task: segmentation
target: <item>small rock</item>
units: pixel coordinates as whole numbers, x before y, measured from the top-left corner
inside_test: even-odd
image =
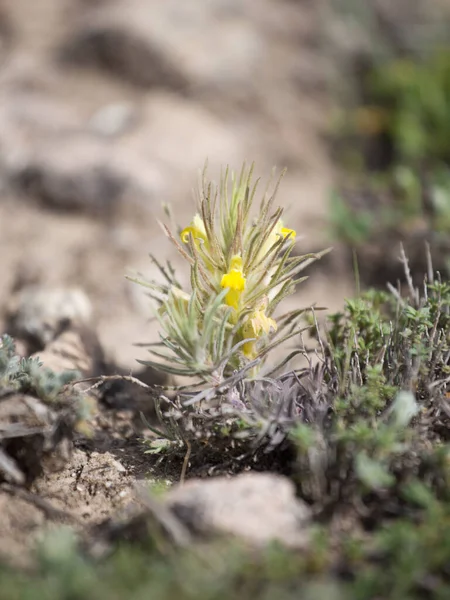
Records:
[[[111,156],[108,148],[101,143],[87,136],[74,134],[37,144],[35,148],[30,148],[29,156],[15,169],[11,170],[9,175],[11,184],[20,192],[38,200],[43,206],[56,210],[85,212],[100,216],[114,213],[127,188],[126,178],[111,165]]]
[[[75,328],[77,329],[64,331],[54,340],[49,343],[44,350],[37,352],[32,356],[39,359],[43,366],[57,373],[76,370],[84,377],[93,377],[101,374],[104,361],[103,353],[97,338],[94,333],[85,328]]]
[[[147,206],[152,198],[161,198],[161,169],[147,153],[142,154],[142,148],[133,149],[132,144],[111,145],[110,138],[121,134],[137,120],[136,108],[132,104],[120,103],[107,105],[93,116],[90,124],[75,103],[56,99],[48,92],[29,89],[32,83],[20,85],[11,75],[12,80],[0,93],[0,186],[24,201],[33,202],[55,211],[83,213],[112,221],[122,209],[134,206],[139,201]]]
[[[252,19],[246,19],[240,6],[242,2],[234,2],[231,10],[220,1],[207,2],[193,1],[182,3],[178,0],[167,0],[163,3],[152,4],[144,0],[130,0],[126,3],[112,2],[105,6],[83,11],[79,27],[70,43],[63,53],[68,59],[77,62],[96,64],[117,73],[138,85],[185,91],[194,88],[207,88],[227,87],[230,92],[247,83],[254,75],[255,69],[264,62],[266,48],[263,40]]]
[[[117,12],[117,6],[108,5],[105,10],[94,7],[94,12],[84,11],[88,15],[67,45],[62,49],[62,56],[66,60],[80,64],[93,64],[112,71],[136,84],[144,86],[152,86],[164,84],[170,88],[179,90],[185,88],[187,83],[178,66],[167,58],[148,38],[145,25],[149,17],[150,7],[147,3],[145,14],[137,14],[133,7],[126,7],[122,14]]]
[[[90,300],[81,289],[49,288],[33,285],[23,288],[11,301],[8,312],[8,323],[7,330],[14,337],[27,340],[38,348],[44,348],[63,331],[71,327],[88,325],[91,321],[93,309]]]
[[[126,468],[117,460],[116,459],[112,459],[111,461],[111,465],[120,473],[124,473],[126,472]]]
[[[285,477],[264,473],[246,473],[232,478],[220,477],[208,480],[191,480],[170,490],[167,495],[167,504],[180,520],[197,534],[205,535],[221,533],[237,536],[251,543],[259,546],[275,540],[289,547],[300,548],[309,542],[309,533],[310,511],[308,506],[296,497],[293,483]]]
[[[124,190],[123,178],[110,167],[111,150],[104,141],[82,132],[82,120],[76,110],[44,93],[26,89],[13,79],[6,87],[0,99],[0,174],[3,179],[5,188],[37,202],[46,207],[62,211],[84,211],[94,215],[112,209]]]
[[[55,416],[47,406],[34,397],[27,395],[17,394],[3,399],[0,403],[0,438],[4,436],[7,431],[7,437],[14,437],[19,435],[23,432],[36,429],[43,430],[49,429],[55,420]]]
[[[96,112],[91,118],[89,124],[92,131],[105,137],[115,137],[124,133],[129,129],[136,119],[136,114],[131,105],[124,103],[118,103],[116,104],[110,104],[105,106]]]

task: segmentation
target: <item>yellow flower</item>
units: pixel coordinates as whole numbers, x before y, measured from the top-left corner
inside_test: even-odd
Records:
[[[242,332],[244,339],[249,338],[256,338],[256,340],[246,342],[243,346],[243,351],[246,356],[250,358],[254,357],[256,353],[255,348],[257,342],[257,338],[259,338],[263,335],[269,334],[271,330],[276,331],[277,327],[275,320],[267,316],[263,310],[255,310],[245,322],[242,329]]]
[[[282,236],[284,240],[289,237],[289,240],[295,240],[296,234],[295,230],[287,228],[283,226],[283,221],[279,220],[273,229],[268,238],[264,243],[259,253],[259,257],[261,258],[266,255],[269,251],[279,239]]]
[[[269,239],[272,239],[272,244],[276,242],[281,235],[285,240],[288,236],[290,240],[294,240],[296,236],[296,232],[295,230],[284,227],[283,223],[280,219],[276,224],[271,234]]]
[[[181,239],[183,243],[188,243],[189,238],[189,234],[193,234],[194,242],[197,246],[201,243],[207,241],[206,229],[203,221],[199,214],[196,214],[193,219],[190,225],[183,230],[180,235]]]
[[[228,273],[224,274],[221,280],[221,288],[230,288],[226,296],[226,303],[237,310],[238,308],[240,297],[246,285],[246,279],[242,272],[243,262],[240,256],[237,255],[232,257],[230,264],[230,269]]]
[[[280,227],[279,231],[279,234],[281,234],[285,240],[289,235],[290,238],[295,239],[296,235],[296,231],[292,229],[284,228],[286,227]],[[281,222],[280,223],[279,221],[280,225],[281,226]]]

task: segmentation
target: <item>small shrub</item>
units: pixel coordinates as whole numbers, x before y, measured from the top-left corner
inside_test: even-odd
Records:
[[[147,287],[159,307],[156,314],[161,328],[161,341],[149,350],[157,360],[146,361],[145,364],[172,374],[200,378],[202,383],[211,382],[218,384],[238,371],[255,373],[261,366],[271,349],[297,334],[301,310],[274,318],[274,311],[286,296],[291,295],[302,279],[298,274],[321,255],[291,256],[296,236],[295,231],[286,227],[282,220],[282,209],[274,204],[280,178],[271,191],[269,185],[253,218],[252,213],[258,182],[252,183],[253,169],[243,168],[238,178],[232,173],[230,186],[228,169],[224,174],[218,187],[207,181],[205,171],[202,177],[198,202],[198,211],[190,223],[175,236],[165,225],[164,230],[190,268],[190,291],[184,290],[178,282],[171,265],[163,266],[153,257],[153,261],[158,265],[165,282],[135,280]]]
[[[9,335],[5,335],[0,338],[0,392],[1,396],[5,396],[10,393],[15,392],[33,394],[45,402],[51,402],[55,400],[69,383],[80,377],[80,374],[76,371],[65,371],[61,373],[56,373],[44,367],[38,358],[22,358],[17,355],[13,339]]]
[[[69,385],[80,375],[75,371],[56,373],[43,367],[39,360],[34,358],[21,358],[16,354],[14,342],[10,336],[5,335],[0,338],[0,409],[2,420],[0,430],[0,482],[4,479],[18,484],[31,483],[42,472],[44,459],[50,455],[57,456],[62,464],[67,460],[67,446],[64,441],[71,438],[75,430],[85,433],[89,433],[88,421],[91,416],[92,408],[87,398]]]
[[[285,297],[293,293],[303,278],[299,276],[302,270],[324,254],[292,255],[296,233],[282,222],[282,208],[275,206],[276,193],[281,179],[266,189],[259,206],[254,206],[258,182],[252,183],[253,169],[243,168],[238,178],[226,171],[218,187],[207,181],[204,172],[201,182],[197,213],[190,224],[179,232],[178,238],[165,226],[166,233],[190,267],[190,291],[182,289],[171,266],[158,265],[166,283],[137,281],[146,286],[158,307],[156,315],[161,328],[160,342],[149,349],[154,358],[145,364],[172,374],[194,378],[193,383],[174,398],[162,395],[156,398],[157,411],[165,427],[164,432],[154,429],[160,438],[152,443],[149,451],[160,453],[163,449],[183,447],[186,440],[202,441],[214,437],[216,441],[252,437],[275,440],[282,429],[295,419],[296,408],[292,401],[295,384],[290,379],[277,382],[268,378],[300,351],[288,355],[281,365],[268,365],[263,379],[259,378],[263,365],[274,348],[300,333],[304,325],[301,319],[304,309],[300,309],[275,317],[275,310]]]

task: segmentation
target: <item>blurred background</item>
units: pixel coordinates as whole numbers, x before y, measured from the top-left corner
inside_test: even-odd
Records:
[[[44,314],[50,332],[52,313],[74,315],[93,319],[107,356],[123,369],[131,369],[147,352],[131,345],[155,339],[154,325],[148,323],[149,309],[143,290],[124,279],[125,272],[139,271],[148,277],[158,276],[147,253],[185,268],[157,223],[169,202],[178,224],[185,226],[192,218],[198,173],[208,158],[211,178],[218,179],[221,165],[239,170],[243,161],[256,162],[256,173],[267,178],[273,166],[289,169],[279,192],[279,203],[286,207],[286,226],[297,230],[299,252],[316,251],[333,244],[334,252],[310,270],[310,278],[290,301],[292,307],[321,305],[335,311],[355,289],[353,250],[357,252],[360,284],[384,286],[400,277],[399,242],[403,240],[415,277],[421,279],[426,268],[425,243],[430,243],[435,267],[448,274],[450,251],[450,4],[444,0],[185,0],[0,0],[0,329],[25,338]]]

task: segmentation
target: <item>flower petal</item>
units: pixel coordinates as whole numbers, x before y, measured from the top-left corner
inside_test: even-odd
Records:
[[[290,239],[295,239],[296,235],[296,231],[292,229],[284,228],[286,227],[281,227],[280,233],[285,239],[288,237],[292,238]]]
[[[181,239],[184,243],[188,243],[189,238],[189,234],[192,234],[194,240],[201,240],[206,241],[207,238],[206,231],[203,221],[200,216],[196,214],[193,219],[190,225],[183,230],[180,235]]]
[[[233,290],[240,291],[244,291],[246,283],[246,279],[243,275],[241,271],[234,269],[228,273],[223,275],[221,282],[221,288],[229,288]]]

